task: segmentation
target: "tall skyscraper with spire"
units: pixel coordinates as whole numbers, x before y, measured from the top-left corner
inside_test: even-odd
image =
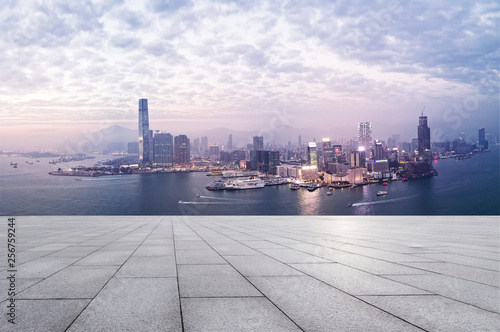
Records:
[[[432,158],[431,152],[430,129],[427,123],[427,116],[424,116],[422,112],[422,114],[419,118],[418,133],[418,148],[417,148],[419,160],[426,161],[430,161]]]
[[[149,124],[148,107],[148,103],[147,99],[139,99],[139,160],[140,164],[146,164],[151,162],[150,157],[151,153],[150,148],[150,135]]]

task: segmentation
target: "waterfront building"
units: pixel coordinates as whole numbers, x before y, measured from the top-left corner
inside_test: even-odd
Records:
[[[368,151],[368,157],[372,148],[372,127],[371,122],[362,122],[358,123],[358,147],[363,147],[364,151]]]
[[[478,144],[480,149],[483,150],[487,149],[489,148],[489,144],[487,139],[486,138],[485,128],[483,127],[478,129]]]
[[[173,145],[173,137],[171,133],[165,132],[156,132],[153,139],[154,163],[158,165],[171,166],[173,163],[174,150]]]
[[[264,143],[263,136],[254,136],[253,139],[253,150],[257,151],[258,150],[264,150]]]
[[[139,163],[144,164],[151,162],[150,157],[150,135],[149,124],[148,107],[148,103],[147,99],[139,99],[139,138],[138,142],[139,148]]]
[[[430,129],[427,123],[427,117],[422,114],[419,118],[418,133],[418,156],[419,160],[424,161],[430,161],[432,157],[431,152]]]
[[[186,135],[178,135],[180,136],[175,136],[174,141],[174,163],[181,165],[186,165],[190,164],[190,142]]]
[[[316,142],[309,142],[307,149],[307,160],[309,165],[318,167],[318,156]]]
[[[371,162],[367,163],[367,170],[370,172],[388,172],[389,170],[389,164],[388,160],[374,160]]]

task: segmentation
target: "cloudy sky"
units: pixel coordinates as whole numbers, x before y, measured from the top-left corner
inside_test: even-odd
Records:
[[[69,133],[100,129],[115,124],[136,129],[138,98],[148,98],[151,128],[176,132],[226,127],[238,130],[263,130],[286,124],[297,128],[314,127],[332,137],[355,136],[358,121],[372,121],[374,135],[384,139],[394,133],[415,137],[418,116],[424,107],[431,127],[439,132],[454,133],[484,126],[491,131],[498,131],[499,103],[499,6],[497,1],[279,1],[129,1],[125,0],[63,1],[30,1],[2,0],[0,6],[1,44],[0,63],[0,85],[1,147],[9,147],[27,141],[40,144],[60,139]]]

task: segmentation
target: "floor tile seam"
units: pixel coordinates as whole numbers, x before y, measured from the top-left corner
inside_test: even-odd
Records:
[[[110,277],[95,294],[92,298],[71,322],[67,327],[65,330],[65,332],[72,326],[81,315],[88,307],[99,295],[102,291],[116,275],[118,272],[133,254],[137,249],[137,247],[122,264],[118,266],[120,266]],[[159,223],[151,230],[150,234],[155,230],[157,226],[158,227]],[[130,232],[125,234],[124,236],[129,234],[137,229],[136,227],[135,229]],[[141,244],[145,241],[147,237],[141,242]],[[138,226],[141,227],[142,225]]]
[[[287,314],[270,299],[254,284],[237,269],[223,256],[219,254],[220,257],[225,261],[242,277],[260,293],[265,298],[280,312],[294,324],[298,328],[302,331],[306,331],[296,322]],[[185,225],[191,229],[193,228],[187,224]],[[205,242],[206,244],[210,246],[206,241],[202,238]],[[211,246],[212,250],[216,250],[212,247]],[[193,230],[193,232],[195,232],[196,233],[197,232]],[[215,232],[219,234],[221,233],[217,232]]]
[[[421,290],[429,292],[429,293],[437,295],[452,301],[458,302],[469,306],[475,307],[475,308],[490,312],[497,314],[500,314],[500,307],[498,312],[493,311],[485,308],[480,307],[477,305],[470,303],[464,301],[444,294],[437,291],[423,288],[403,282],[399,282],[402,284]]]
[[[385,312],[391,316],[396,318],[420,329],[425,331],[426,330],[393,314],[364,301],[352,295],[325,282],[308,274],[298,270],[286,264],[284,264],[301,273],[305,276],[315,279],[321,283],[333,288],[349,296],[357,299],[372,307]],[[240,272],[241,275],[249,282],[275,306],[285,315],[298,326],[301,327],[290,317],[270,299],[254,284]],[[246,245],[237,240],[234,240],[243,245]],[[271,257],[270,258],[277,261],[277,260]],[[233,266],[238,272],[238,270]],[[279,262],[283,264],[285,263]],[[298,275],[301,277],[303,276]]]
[[[473,259],[481,259],[487,261],[495,262],[500,264],[500,258],[498,259],[494,259],[481,257],[465,255],[462,255],[454,253],[420,253],[422,254],[418,254],[415,256],[422,258],[428,258],[424,256],[417,256],[420,255],[451,255],[458,256],[457,258],[461,257],[465,257]]]
[[[443,272],[439,272],[422,269],[422,270],[427,271],[432,273],[426,273],[418,274],[414,273],[404,274],[377,274],[380,276],[407,276],[411,275],[422,276],[428,276],[437,275],[450,278],[453,278],[477,284],[496,288],[500,288],[500,280],[499,278],[499,283],[497,285],[493,285],[475,280],[470,279],[462,277],[446,274]]]
[[[260,295],[257,295],[253,296],[181,296],[181,299],[268,299],[264,296]]]
[[[174,224],[173,216],[170,217],[171,223],[171,227],[173,238],[174,261],[174,263],[176,267],[176,278],[177,292],[177,296],[179,303],[179,309],[181,324],[181,331],[185,331],[184,321],[184,317],[182,307],[179,276],[179,270],[177,260],[176,250]]]

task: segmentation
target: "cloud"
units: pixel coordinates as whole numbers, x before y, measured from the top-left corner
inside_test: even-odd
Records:
[[[70,2],[54,0],[45,2],[3,2],[0,11],[0,25],[4,38],[0,39],[0,63],[4,69],[0,73],[0,114],[5,125],[12,125],[22,119],[29,123],[43,122],[46,112],[54,112],[60,121],[77,122],[117,119],[135,121],[137,98],[149,98],[153,111],[150,118],[167,123],[171,117],[220,118],[221,126],[232,127],[223,114],[239,115],[242,119],[255,118],[255,123],[263,123],[275,109],[286,107],[299,114],[297,122],[305,126],[330,127],[332,109],[347,123],[354,124],[359,121],[374,121],[374,127],[385,128],[387,117],[393,117],[413,123],[418,110],[425,104],[431,117],[440,120],[447,109],[471,96],[478,98],[482,111],[472,114],[476,122],[495,123],[498,102],[499,60],[499,4],[494,1],[473,2],[467,1],[414,2],[382,1],[343,1],[317,0],[306,3],[298,0],[278,1],[152,1],[144,2],[104,0]],[[205,123],[192,120],[189,125],[203,127]],[[11,109],[19,110],[14,117],[8,114]],[[320,118],[306,114],[313,109]]]

